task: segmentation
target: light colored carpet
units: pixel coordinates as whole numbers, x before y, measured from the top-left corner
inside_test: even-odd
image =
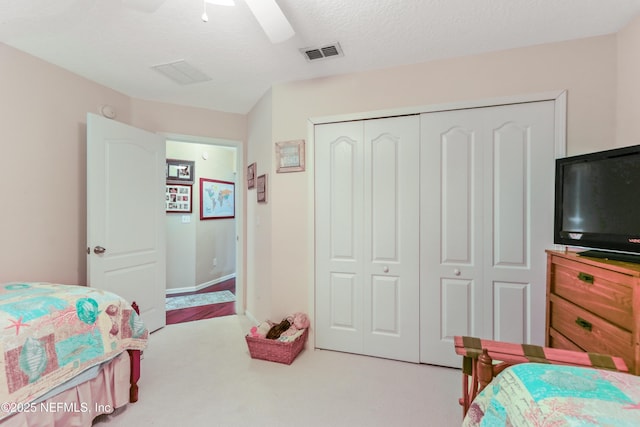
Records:
[[[235,295],[227,289],[223,291],[211,292],[173,297],[166,297],[166,311],[186,308],[206,305],[220,303],[231,302],[235,301]]]
[[[461,392],[461,374],[459,369],[422,365],[336,352],[313,349],[312,335],[306,347],[291,365],[251,359],[244,338],[252,325],[245,316],[234,315],[167,326],[151,335],[149,345],[144,354],[138,402],[117,410],[115,414],[100,417],[95,427],[163,426],[264,427],[314,427],[461,426],[461,408],[457,402]]]

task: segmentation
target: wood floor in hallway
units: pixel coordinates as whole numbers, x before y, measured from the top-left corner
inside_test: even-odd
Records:
[[[169,311],[166,312],[166,325],[195,321],[236,314],[235,309],[235,302],[220,303]],[[171,297],[178,296],[221,291],[228,290],[235,295],[235,278],[207,287],[195,292],[182,293],[178,294],[172,294]]]

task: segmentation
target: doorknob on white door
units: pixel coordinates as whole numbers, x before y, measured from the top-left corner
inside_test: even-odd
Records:
[[[460,269],[456,268],[455,270],[454,268],[454,272],[453,270],[455,276],[460,276],[461,272]]]
[[[100,246],[96,246],[93,251],[94,251],[95,254],[102,254],[107,251],[106,250],[105,248]]]
[[[383,272],[387,273],[389,272],[389,268],[388,266],[384,266],[383,268]]]

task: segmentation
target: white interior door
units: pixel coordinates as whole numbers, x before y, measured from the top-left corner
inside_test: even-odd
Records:
[[[514,342],[544,344],[546,272],[545,249],[552,246],[555,142],[554,117],[554,102],[548,101],[486,108],[432,113],[422,115],[421,168],[421,357],[421,362],[456,367],[460,367],[460,361],[453,348],[453,335],[465,335]]]
[[[116,293],[130,302],[136,302],[141,309],[141,316],[151,332],[166,325],[165,302],[166,253],[165,234],[165,139],[161,136],[92,114],[87,114],[87,249],[88,285]]]
[[[315,127],[316,197],[316,347],[416,362],[419,357],[419,292],[418,189],[417,171],[419,164],[419,116],[391,118],[319,125]]]

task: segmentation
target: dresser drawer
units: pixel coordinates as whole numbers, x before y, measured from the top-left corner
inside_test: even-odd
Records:
[[[564,349],[576,351],[586,351],[582,348],[581,348],[558,332],[555,329],[551,328],[549,330],[549,343],[547,347]]]
[[[555,295],[549,295],[550,311],[549,326],[563,335],[578,346],[590,352],[605,354],[622,357],[629,367],[634,366],[632,333],[609,323],[597,316]]]
[[[629,331],[633,330],[633,308],[632,304],[633,292],[633,278],[624,274],[561,258],[554,256],[551,272],[550,292],[556,294],[593,313]]]

